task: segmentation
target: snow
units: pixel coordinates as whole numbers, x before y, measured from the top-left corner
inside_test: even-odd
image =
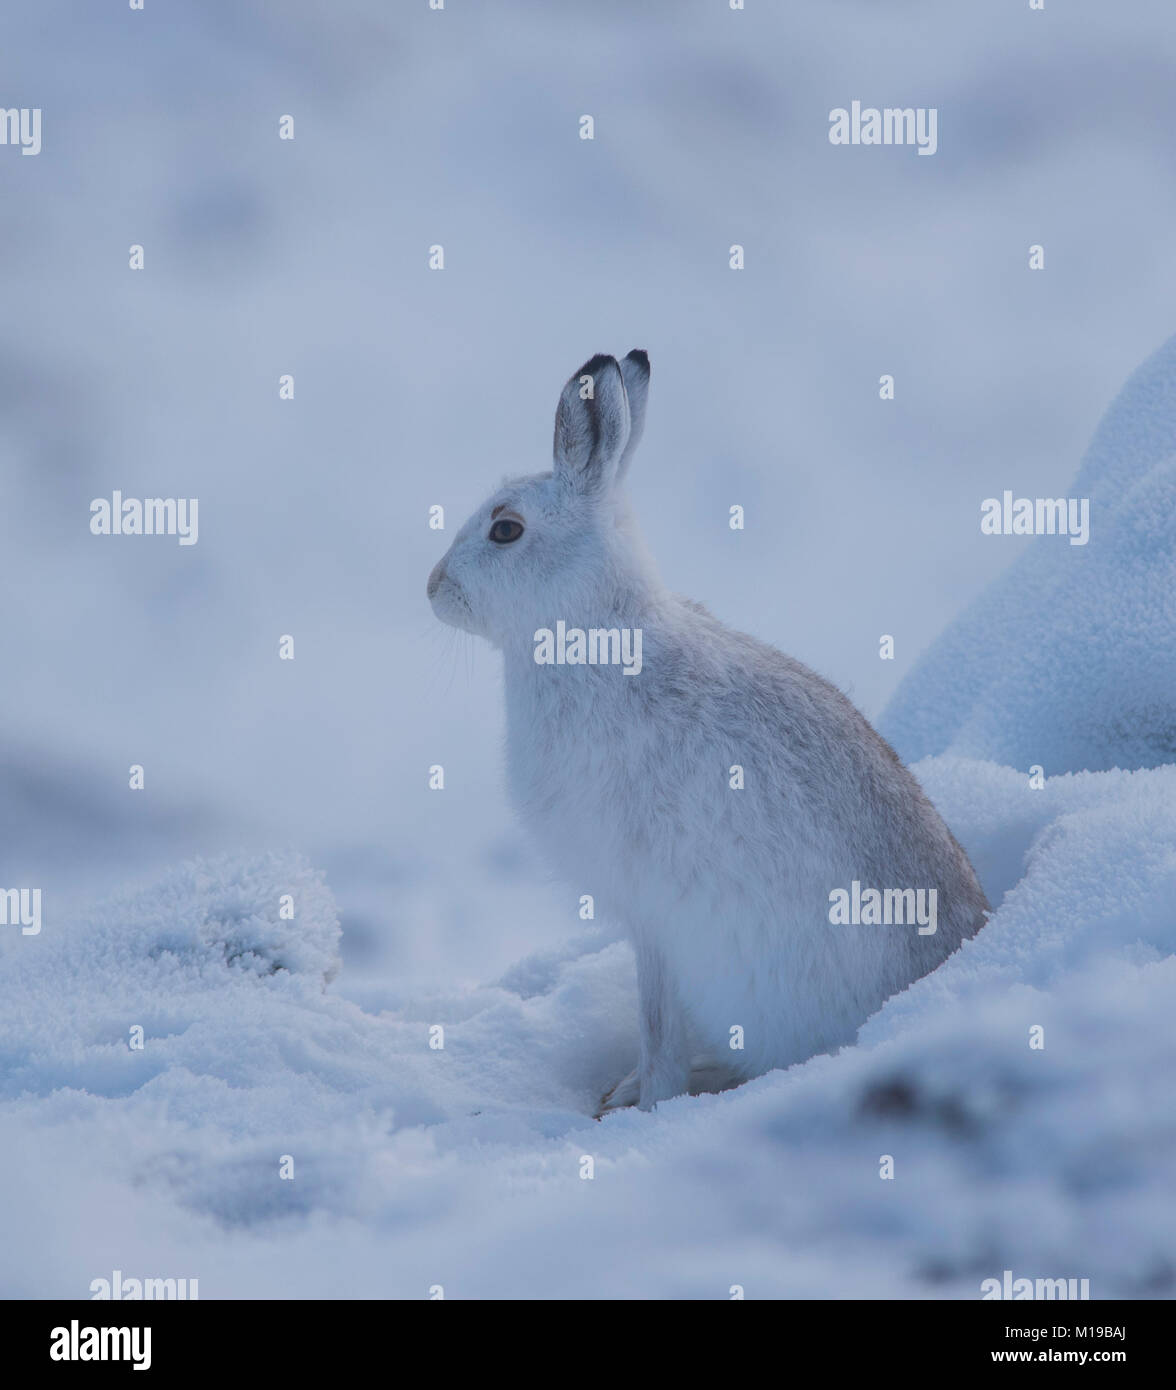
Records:
[[[304,862],[282,855],[191,864],[63,929],[9,941],[0,960],[0,1155],[10,1237],[23,1256],[0,1275],[4,1295],[81,1293],[108,1268],[199,1279],[202,1296],[420,1296],[439,1282],[449,1296],[727,1297],[736,1283],[750,1296],[978,1296],[980,1280],[1009,1268],[1036,1276],[1090,1278],[1093,1297],[1170,1292],[1176,1209],[1170,1182],[1176,1137],[1168,1096],[1176,1045],[1170,1022],[1176,967],[1176,767],[1052,777],[1038,790],[1019,771],[945,756],[916,771],[971,853],[998,908],[986,929],[934,973],[888,1003],[865,1027],[858,1045],[716,1097],[689,1098],[592,1122],[592,1102],[633,1063],[635,1000],[632,957],[625,944],[592,940],[520,964],[496,984],[406,999],[351,1001],[329,983],[338,964],[339,927],[329,891]],[[894,1158],[894,1180],[878,1177],[883,1154]],[[295,898],[294,920],[278,915],[284,894]],[[142,1051],[127,1045],[134,1024],[145,1030]],[[294,1158],[293,1180],[278,1176],[283,1155]],[[444,1027],[444,1048],[429,1047],[432,1026]]]
[[[1039,539],[955,621],[912,668],[880,721],[880,730],[906,759],[944,752],[987,757],[1027,769],[1036,763],[1049,773],[1081,769],[1138,768],[1176,759],[1176,340],[1174,336],[1134,373],[1105,416],[1065,497],[1090,499],[1091,533],[1087,545],[1075,546],[1062,536]],[[1001,484],[1018,495],[1015,466],[1008,464]]]
[[[46,108],[42,155],[14,161],[1,280],[11,310],[0,375],[7,503],[0,521],[10,583],[0,805],[7,883],[44,887],[42,932],[0,926],[0,1296],[84,1296],[99,1276],[199,1278],[201,1297],[561,1297],[942,1297],[974,1299],[989,1276],[1090,1278],[1093,1298],[1174,1293],[1176,1126],[1170,1099],[1176,1048],[1176,581],[1176,348],[1169,342],[1133,376],[1068,480],[1104,404],[1143,352],[1171,330],[1173,186],[1168,145],[1142,137],[1173,64],[1165,0],[1119,10],[1073,0],[1063,33],[1048,16],[978,4],[923,17],[917,43],[891,13],[725,5],[576,12],[536,4],[403,15],[380,0],[340,5],[155,7],[142,14],[53,0],[12,13],[8,49],[26,102]],[[557,387],[588,353],[640,345],[654,358],[650,422],[632,492],[669,582],[837,680],[872,717],[907,673],[880,722],[972,856],[996,911],[981,935],[869,1020],[856,1046],[717,1095],[591,1120],[596,1099],[635,1062],[635,983],[630,948],[577,919],[575,893],[548,881],[510,824],[501,792],[499,673],[488,654],[448,646],[424,605],[424,579],[443,546],[420,520],[436,501],[455,519],[504,473],[542,466]],[[943,109],[939,153],[905,161],[827,145],[827,109],[875,91]],[[201,498],[200,544],[128,551],[87,535],[88,504],[113,490]],[[980,536],[979,502],[1009,487],[1018,495],[1090,497],[1091,543]],[[424,274],[422,248],[447,242],[446,277]],[[122,269],[130,242],[147,245],[147,279]],[[275,116],[297,111],[298,140],[279,148]],[[1041,237],[1048,269],[1029,281],[1023,254]],[[749,247],[744,280],[725,269],[732,239]],[[427,793],[423,768],[446,763],[445,797]],[[292,414],[275,397],[283,370],[298,375]],[[599,116],[593,146],[574,137],[583,110]],[[898,661],[876,659],[880,632],[897,634]],[[130,763],[147,765],[147,792],[126,791]],[[296,633],[297,662],[274,659],[283,632]],[[744,535],[725,526],[733,502],[749,509]],[[877,401],[881,371],[896,374],[896,401]]]

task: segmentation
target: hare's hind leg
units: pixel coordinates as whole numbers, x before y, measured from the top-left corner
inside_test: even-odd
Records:
[[[637,1105],[639,1098],[640,1090],[638,1074],[634,1069],[603,1096],[594,1118],[599,1119],[611,1111]]]
[[[736,1073],[729,1068],[709,1057],[699,1056],[694,1059],[690,1073],[689,1094],[693,1096],[705,1094],[717,1094],[741,1085],[746,1078]]]
[[[692,1096],[721,1092],[741,1084],[741,1078],[706,1057],[699,1056],[694,1059],[689,1074],[688,1092]],[[613,1111],[637,1105],[640,1097],[640,1084],[637,1070],[633,1070],[602,1097],[594,1118],[601,1119],[604,1115]]]

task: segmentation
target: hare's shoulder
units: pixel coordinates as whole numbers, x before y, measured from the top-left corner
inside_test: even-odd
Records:
[[[691,691],[691,703],[727,728],[745,735],[790,736],[814,748],[831,743],[858,748],[873,761],[881,752],[895,758],[848,696],[823,676],[771,644],[720,623],[703,605],[681,599],[681,624],[677,637],[672,686]]]
[[[718,622],[704,604],[682,595],[673,595],[678,605],[694,614],[700,615],[712,622]]]
[[[725,625],[702,604],[692,600],[678,597],[680,623],[676,645],[681,663],[707,675],[711,689],[750,688],[784,697],[799,695],[822,703],[827,700],[837,707],[856,711],[846,695],[828,680],[798,660],[767,642]]]

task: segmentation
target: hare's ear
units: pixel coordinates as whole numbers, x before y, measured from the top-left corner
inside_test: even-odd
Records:
[[[614,357],[598,354],[584,364],[564,387],[556,412],[554,438],[554,472],[579,492],[603,492],[615,481],[618,465],[630,434],[630,412],[621,368]]]
[[[643,433],[650,372],[649,356],[644,350],[633,349],[619,364],[627,395],[630,417],[630,427],[629,436],[617,467],[617,479],[623,478]]]

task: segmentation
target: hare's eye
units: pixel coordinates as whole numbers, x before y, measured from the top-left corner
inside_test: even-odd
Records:
[[[489,539],[498,544],[508,544],[515,541],[523,534],[524,528],[520,522],[507,518],[500,518],[494,522],[489,531]]]

